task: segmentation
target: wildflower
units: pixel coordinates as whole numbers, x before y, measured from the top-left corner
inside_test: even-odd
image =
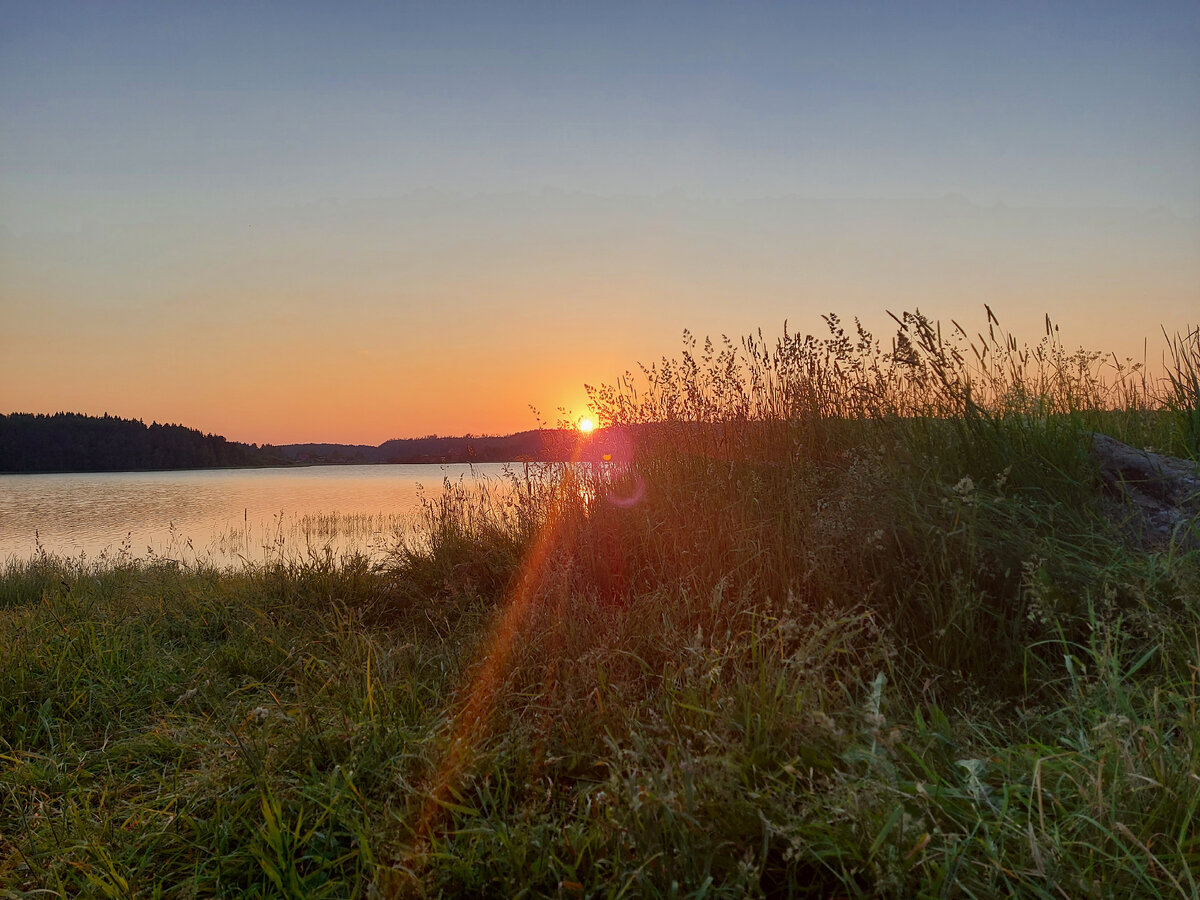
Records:
[[[1007,482],[1013,466],[1010,464],[1000,473],[997,476],[995,485],[998,492],[1002,491]]]
[[[952,489],[959,497],[962,502],[967,505],[973,505],[975,501],[974,493],[975,487],[974,483],[971,477],[968,475],[962,478]]]

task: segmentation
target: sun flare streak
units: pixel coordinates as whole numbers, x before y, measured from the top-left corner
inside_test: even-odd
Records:
[[[474,671],[462,690],[463,701],[437,765],[429,782],[411,849],[407,854],[407,866],[412,872],[420,868],[430,840],[447,811],[454,807],[458,787],[475,757],[478,744],[485,739],[490,729],[491,718],[501,694],[515,641],[526,626],[543,586],[552,553],[564,540],[565,513],[568,491],[558,490],[545,523],[523,560],[511,591],[504,599],[488,633]],[[580,462],[583,441],[578,441],[572,453],[571,464]],[[593,428],[592,420],[581,420],[579,428],[585,435],[592,429],[583,427],[585,421]]]

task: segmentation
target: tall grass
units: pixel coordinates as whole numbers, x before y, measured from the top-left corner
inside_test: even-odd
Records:
[[[1177,338],[1167,381],[1099,354],[1065,352],[1053,324],[1031,349],[1003,333],[991,313],[981,334],[901,315],[889,346],[829,316],[827,336],[698,343],[592,395],[609,441],[629,454],[613,462],[515,470],[509,484],[475,489],[448,483],[382,564],[355,552],[269,559],[236,572],[131,558],[91,567],[44,556],[0,576],[0,892],[95,896],[1194,897],[1200,893],[1200,554],[1186,528],[1157,543],[1137,537],[1136,512],[1103,490],[1087,450],[1091,429],[1181,453],[1189,446],[1188,374],[1200,371],[1194,337]]]
[[[1200,458],[1200,327],[1190,329],[1184,336],[1178,334],[1167,336],[1169,359],[1166,376],[1167,388],[1165,392],[1164,405],[1173,415],[1178,435],[1180,448],[1194,459]]]

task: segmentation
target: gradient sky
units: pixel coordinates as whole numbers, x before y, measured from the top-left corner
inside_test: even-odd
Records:
[[[553,421],[559,405],[583,412],[583,388],[677,349],[683,328],[702,334],[819,330],[818,313],[833,310],[882,326],[885,311],[915,308],[981,326],[985,302],[1014,330],[1035,340],[1048,311],[1071,344],[1158,356],[1161,324],[1174,331],[1200,319],[1200,3],[327,3],[0,3],[0,411],[81,411],[187,424],[239,440],[367,442],[428,433],[506,432],[535,426],[531,403]]]

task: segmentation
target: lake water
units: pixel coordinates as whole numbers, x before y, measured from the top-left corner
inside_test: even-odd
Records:
[[[317,551],[356,548],[378,555],[392,547],[419,510],[422,490],[430,498],[440,496],[445,478],[457,483],[501,482],[505,464],[454,465],[387,465],[83,474],[0,475],[0,561],[33,558],[42,547],[46,552],[73,558],[156,557],[227,565]]]

